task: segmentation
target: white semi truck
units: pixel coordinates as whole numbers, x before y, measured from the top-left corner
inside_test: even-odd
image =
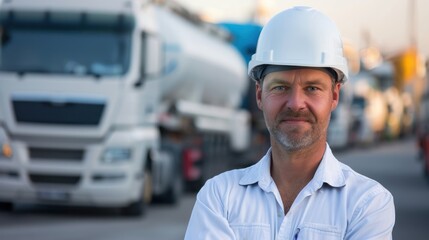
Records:
[[[135,0],[6,0],[0,7],[0,199],[0,207],[11,208],[16,203],[35,203],[119,208],[127,215],[141,215],[153,196],[172,203],[177,202],[184,182],[201,182],[216,168],[214,163],[228,160],[220,153],[245,151],[249,146],[249,113],[239,108],[241,99],[248,85],[245,64],[236,50],[224,40],[222,32],[210,25],[205,24],[178,6]]]

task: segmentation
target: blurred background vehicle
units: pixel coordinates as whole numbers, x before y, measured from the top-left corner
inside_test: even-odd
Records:
[[[385,125],[388,115],[387,104],[383,95],[378,88],[376,79],[366,70],[362,70],[350,79],[353,86],[354,94],[352,102],[352,115],[354,119],[352,130],[353,129],[354,142],[358,144],[363,144],[367,145],[375,142],[381,139],[381,137],[385,129]]]
[[[328,142],[331,148],[336,149],[343,149],[349,146],[352,142],[352,125],[353,121],[352,108],[353,92],[352,85],[347,82],[341,87],[340,94],[340,100],[335,110],[331,114],[330,123],[328,127]]]
[[[331,114],[330,123],[328,127],[328,133],[327,140],[331,148],[336,149],[344,149],[350,146],[355,140],[355,134],[353,131],[353,124],[356,118],[353,114],[352,110],[352,106],[354,94],[353,85],[349,80],[341,87],[339,103],[337,107]],[[353,78],[360,70],[360,58],[358,50],[348,40],[344,40],[343,46],[344,48],[344,53],[348,63],[349,73],[349,79]]]
[[[227,41],[229,34],[213,24],[206,23],[180,6],[169,2],[159,3],[135,0],[83,1],[69,0],[49,1],[15,0],[3,2],[0,9],[1,42],[0,89],[0,143],[2,147],[0,166],[2,170],[0,198],[1,205],[11,207],[18,202],[109,207],[120,208],[126,215],[141,215],[152,198],[171,203],[177,203],[184,187],[203,184],[206,179],[227,168],[229,154],[243,152],[249,148],[250,120],[248,111],[241,108],[242,97],[246,94],[248,85],[245,63],[236,49]]]
[[[378,84],[380,90],[383,94],[386,101],[388,111],[386,121],[383,137],[390,139],[394,139],[399,137],[402,131],[402,122],[404,110],[402,95],[399,91],[394,85],[394,69],[392,63],[385,61],[374,67],[370,69],[370,73],[374,76]]]

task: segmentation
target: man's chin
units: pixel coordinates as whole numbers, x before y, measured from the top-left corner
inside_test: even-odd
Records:
[[[276,136],[276,140],[287,150],[291,151],[300,150],[305,148],[311,145],[311,138],[310,140],[308,133],[307,135],[299,134],[290,134],[286,136],[288,137],[284,136],[286,135]]]
[[[286,142],[288,143],[282,142],[281,144],[284,149],[291,152],[295,151],[299,151],[307,148],[308,146],[308,144],[307,143],[299,142]]]

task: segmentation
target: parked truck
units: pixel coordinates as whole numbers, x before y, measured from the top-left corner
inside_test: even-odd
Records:
[[[352,81],[348,81],[341,86],[339,102],[335,110],[331,114],[330,123],[328,127],[328,133],[327,140],[331,148],[335,150],[344,149],[350,146],[353,142],[354,135],[353,134],[353,124],[356,119],[353,115],[352,108],[354,90]],[[349,72],[349,79],[354,79],[360,70],[360,58],[358,49],[349,41],[345,40],[343,44],[344,53],[347,60]]]
[[[239,108],[248,86],[245,65],[238,52],[226,41],[225,32],[204,22],[177,5],[140,0],[9,0],[0,5],[0,187],[0,207],[11,209],[15,203],[35,203],[119,208],[126,215],[141,215],[153,197],[172,203],[178,201],[184,183],[200,183],[215,173],[216,163],[228,161],[222,154],[232,152],[240,153],[249,148],[249,112]]]

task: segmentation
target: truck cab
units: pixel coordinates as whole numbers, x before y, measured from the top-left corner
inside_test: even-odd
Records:
[[[201,24],[181,17],[177,9],[139,0],[95,0],[87,1],[65,0],[52,1],[10,0],[0,5],[0,141],[2,151],[0,158],[0,205],[12,207],[14,203],[36,203],[120,208],[127,215],[141,215],[153,196],[173,204],[177,202],[185,180],[201,179],[201,174],[189,174],[201,166],[197,162],[208,157],[185,158],[190,143],[208,136],[222,136],[229,148],[239,151],[246,150],[247,112],[238,110],[238,102],[246,88],[246,71],[238,53],[226,42],[215,36]],[[219,72],[223,74],[222,78],[216,77]],[[200,150],[207,148],[204,144]]]

